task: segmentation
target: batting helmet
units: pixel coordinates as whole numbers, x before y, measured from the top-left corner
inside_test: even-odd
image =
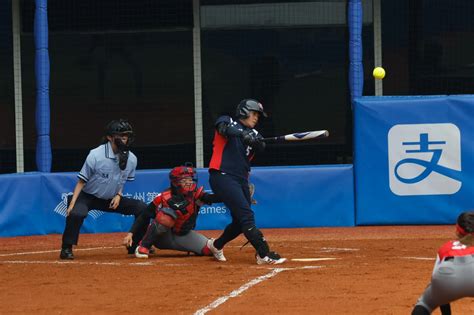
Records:
[[[241,118],[247,118],[249,115],[250,111],[252,111],[259,112],[263,117],[267,117],[267,115],[264,111],[263,106],[261,103],[256,100],[252,99],[243,99],[238,105],[236,109],[236,117],[240,119]]]
[[[172,190],[176,193],[185,194],[196,191],[197,185],[197,175],[193,167],[192,163],[187,162],[184,166],[178,166],[172,169],[169,174],[169,177]],[[188,178],[192,179],[192,184],[183,184],[182,179]]]

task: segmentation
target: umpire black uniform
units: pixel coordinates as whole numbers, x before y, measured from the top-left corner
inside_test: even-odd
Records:
[[[144,202],[122,196],[122,191],[125,181],[134,181],[137,162],[137,157],[128,150],[134,138],[132,127],[127,121],[121,119],[110,122],[106,128],[106,136],[102,145],[90,151],[82,168],[78,175],[79,179],[74,190],[73,196],[69,200],[65,228],[62,238],[62,247],[60,255],[60,259],[74,259],[72,246],[77,245],[81,226],[89,211],[95,209],[107,212],[114,212],[137,217],[148,207]],[[135,246],[144,234],[134,236],[134,246]],[[134,248],[130,248],[129,253],[133,253]]]

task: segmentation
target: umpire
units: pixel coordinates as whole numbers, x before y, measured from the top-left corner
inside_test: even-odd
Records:
[[[126,119],[112,120],[106,127],[105,136],[100,146],[90,151],[82,168],[78,175],[79,179],[74,189],[73,194],[68,203],[65,229],[62,238],[61,259],[74,259],[72,246],[77,245],[81,226],[89,211],[93,209],[109,212],[120,213],[126,215],[134,215],[136,219],[147,206],[144,202],[122,196],[122,192],[125,182],[134,180],[137,163],[137,158],[130,150],[130,146],[133,142],[134,136],[132,127]],[[143,235],[135,235],[134,247]],[[134,248],[129,248],[129,253],[133,253]]]

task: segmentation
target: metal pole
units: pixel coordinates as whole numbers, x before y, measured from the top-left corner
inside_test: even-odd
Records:
[[[22,102],[22,87],[21,64],[20,19],[20,0],[12,0],[12,26],[13,48],[13,59],[14,81],[14,91],[15,113],[15,123],[16,145],[16,172],[20,173],[24,172],[24,140],[23,125]]]
[[[194,22],[193,31],[193,58],[194,80],[194,92],[195,126],[196,159],[196,167],[200,168],[204,168],[203,147],[203,132],[202,109],[202,85],[201,62],[201,47],[200,34],[201,30],[200,23],[200,0],[193,0],[193,18]]]
[[[373,17],[374,39],[374,67],[382,66],[382,46],[381,31],[382,33],[381,26],[381,4],[380,0],[373,0]],[[375,79],[375,96],[383,96],[383,81],[381,80]]]

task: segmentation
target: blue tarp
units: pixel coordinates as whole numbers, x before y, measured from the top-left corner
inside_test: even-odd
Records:
[[[252,170],[251,180],[256,186],[255,198],[259,203],[253,207],[258,227],[265,228],[315,227],[322,226],[354,226],[354,202],[352,165],[285,167],[257,167]],[[66,197],[71,194],[77,181],[76,173],[26,173],[16,174],[0,175],[0,236],[38,235],[43,234],[62,233],[65,225]],[[136,180],[125,185],[124,195],[149,202],[160,192],[169,186],[168,177],[168,170],[137,171]],[[82,228],[82,232],[94,233],[103,232],[126,232],[133,222],[133,217],[95,211],[91,211]],[[223,229],[230,220],[229,210],[222,204],[202,207],[199,215],[197,229],[201,230],[216,229]],[[207,169],[198,169],[199,183],[209,190]]]
[[[461,95],[457,96],[411,96],[389,97],[361,97],[355,99],[354,118],[354,165],[356,205],[356,225],[407,224],[453,224],[460,212],[474,208],[474,200],[472,196],[474,188],[474,130],[472,123],[474,116],[474,95]]]

